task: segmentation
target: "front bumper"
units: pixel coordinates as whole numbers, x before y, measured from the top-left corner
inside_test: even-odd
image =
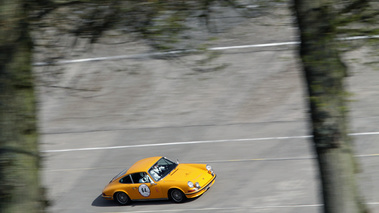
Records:
[[[185,193],[185,196],[188,198],[194,198],[199,196],[206,192],[214,183],[216,178],[216,174],[214,174],[213,178],[211,180],[208,184],[196,191],[195,192]]]

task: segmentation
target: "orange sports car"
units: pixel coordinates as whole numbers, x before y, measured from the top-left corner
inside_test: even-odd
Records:
[[[174,162],[164,157],[152,157],[140,160],[133,165],[128,169],[126,169],[114,177],[104,189],[102,193],[102,197],[108,200],[114,200],[123,206],[135,200],[162,199],[169,199],[177,203],[183,202],[187,198],[194,198],[200,196],[212,186],[215,180],[216,176],[211,167],[211,166],[203,164],[179,164],[178,162]]]

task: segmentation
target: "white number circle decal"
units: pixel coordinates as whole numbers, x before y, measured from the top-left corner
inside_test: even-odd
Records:
[[[146,197],[150,196],[150,191],[149,187],[145,184],[143,184],[139,186],[139,192],[142,196]]]

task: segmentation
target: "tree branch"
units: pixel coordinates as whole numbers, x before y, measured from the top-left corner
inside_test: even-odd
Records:
[[[57,3],[51,0],[39,0],[41,1],[37,1],[38,7],[42,8],[42,10],[33,18],[37,19],[37,20],[42,18],[49,14],[58,8],[68,6],[81,4],[88,3],[88,1],[83,1],[77,0],[60,3]]]
[[[344,14],[352,12],[354,10],[361,10],[365,8],[369,7],[369,0],[357,0],[355,1],[354,1],[341,10],[340,14]]]
[[[379,11],[374,11],[370,13],[364,13],[364,11],[360,11],[359,13],[355,13],[343,16],[344,15],[342,15],[337,18],[337,22],[336,22],[338,26],[345,26],[352,23],[357,22],[371,24],[376,24],[377,20],[374,19],[379,16]]]
[[[32,152],[20,149],[8,147],[2,147],[4,148],[0,148],[0,153],[3,154],[1,153],[11,152],[16,153],[23,154],[35,157],[40,158],[40,155],[38,153],[34,152]]]

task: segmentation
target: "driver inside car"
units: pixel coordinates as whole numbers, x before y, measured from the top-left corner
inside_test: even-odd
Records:
[[[163,166],[159,166],[156,164],[149,170],[151,171],[149,171],[151,175],[155,180],[159,180],[161,178],[162,174],[162,173],[165,169],[165,167]]]
[[[149,179],[148,175],[145,173],[140,173],[141,177],[139,180],[139,183],[146,183],[150,182]]]

